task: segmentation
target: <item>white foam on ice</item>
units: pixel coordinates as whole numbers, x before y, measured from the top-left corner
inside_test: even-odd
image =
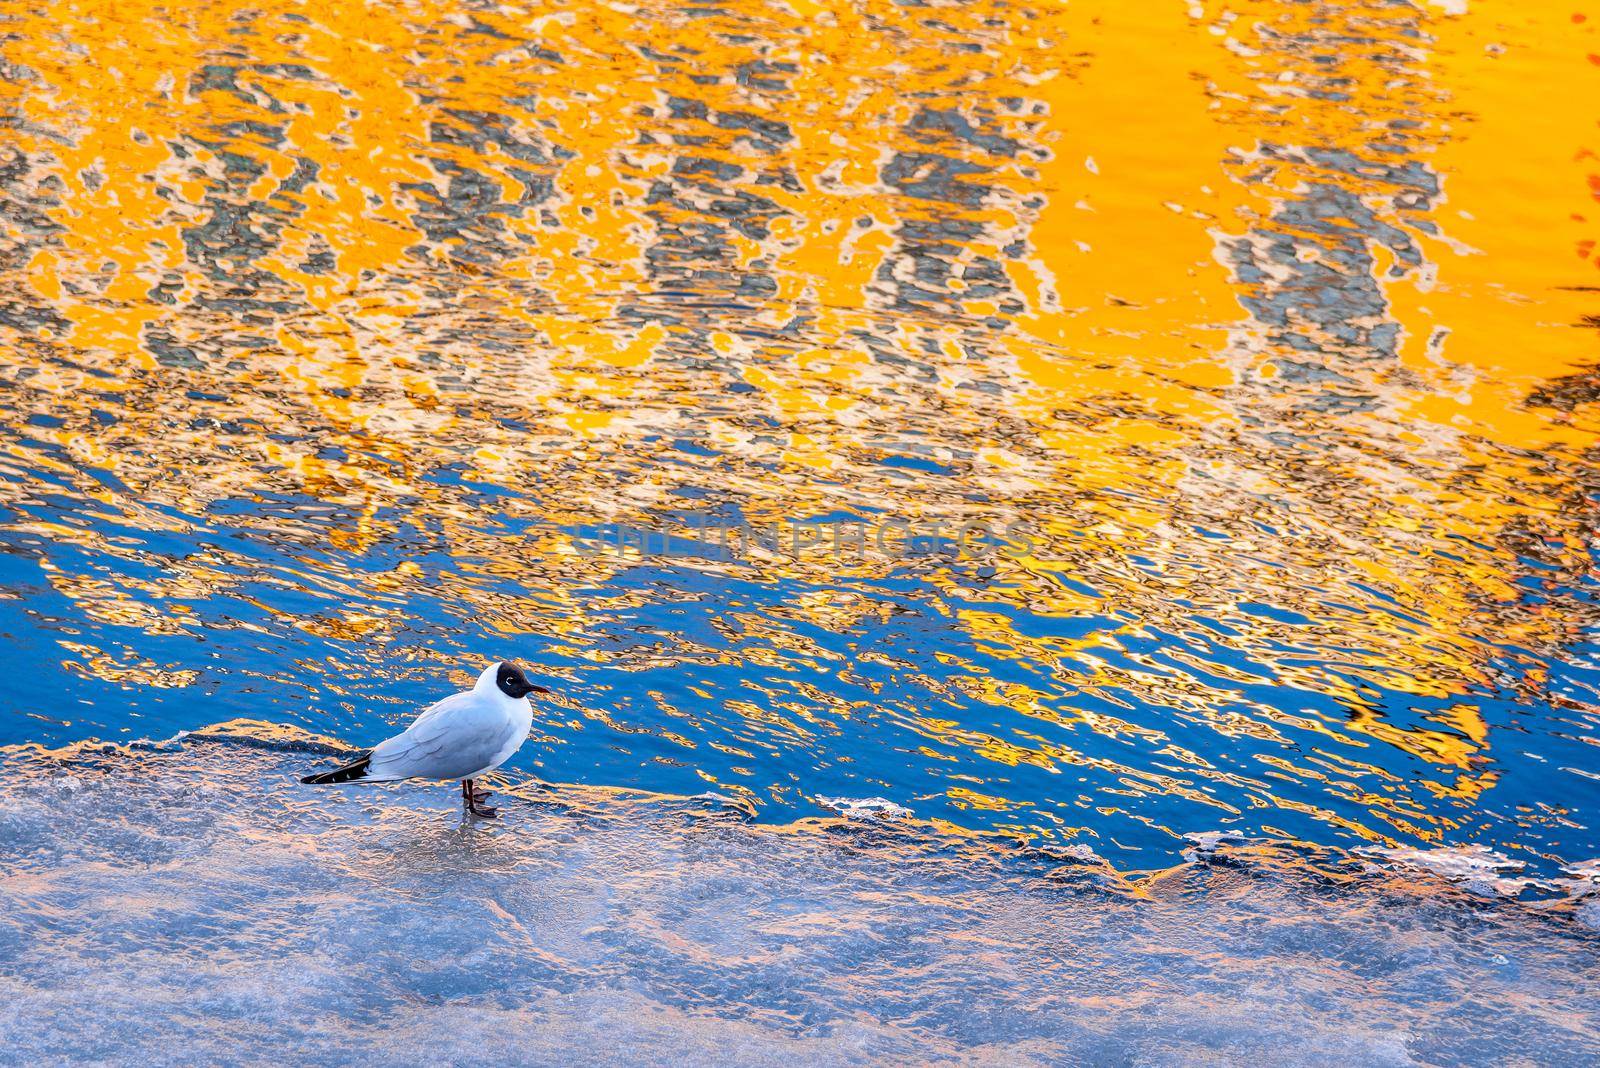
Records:
[[[1249,845],[1253,839],[1235,832],[1217,830],[1186,833],[1182,837],[1192,845],[1191,854],[1206,854],[1215,852],[1223,847]]]
[[[1475,893],[1515,897],[1530,889],[1552,889],[1551,882],[1520,875],[1527,865],[1480,844],[1443,846],[1426,849],[1406,846],[1388,848],[1374,847],[1357,850],[1359,855],[1434,873]]]
[[[913,815],[912,810],[881,797],[859,798],[834,797],[818,795],[815,800],[821,805],[847,818],[907,819]]]

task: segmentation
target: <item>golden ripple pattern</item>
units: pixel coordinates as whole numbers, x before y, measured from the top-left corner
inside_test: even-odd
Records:
[[[1315,841],[1489,842],[1544,863],[1594,851],[1595,625],[1594,211],[1594,26],[1558,4],[1524,5],[1513,18],[1439,4],[1209,2],[1156,12],[1090,4],[746,2],[712,5],[354,4],[57,3],[0,8],[0,507],[5,629],[29,675],[0,717],[0,741],[157,735],[241,714],[367,738],[492,649],[565,680],[524,765],[555,779],[740,796],[779,816],[826,797],[884,796],[927,817],[1155,856],[1216,825]],[[886,543],[840,551],[834,531],[850,520],[898,524]],[[951,555],[959,530],[1025,531],[1004,551]],[[731,559],[698,523],[772,533]]]

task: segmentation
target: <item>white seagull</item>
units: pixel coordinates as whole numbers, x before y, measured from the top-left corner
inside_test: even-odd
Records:
[[[529,683],[520,666],[512,662],[499,662],[483,670],[472,690],[447,697],[424,711],[403,733],[387,739],[351,763],[337,769],[301,778],[301,783],[322,785],[355,782],[386,782],[412,778],[461,779],[463,799],[470,814],[491,819],[498,811],[484,804],[490,793],[476,789],[472,780],[500,766],[521,747],[531,730],[532,710],[527,694],[551,692],[547,688]]]

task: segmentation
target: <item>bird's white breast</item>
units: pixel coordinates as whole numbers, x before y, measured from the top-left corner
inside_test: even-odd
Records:
[[[510,758],[523,744],[531,731],[532,711],[530,702],[524,698],[507,698],[503,698],[506,704],[507,730],[506,741],[491,764],[484,771],[492,770]]]

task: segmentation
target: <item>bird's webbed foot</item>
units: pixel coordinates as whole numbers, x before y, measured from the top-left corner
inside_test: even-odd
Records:
[[[463,780],[463,798],[468,812],[479,818],[497,818],[499,809],[484,804],[493,792],[477,788],[472,780]]]

